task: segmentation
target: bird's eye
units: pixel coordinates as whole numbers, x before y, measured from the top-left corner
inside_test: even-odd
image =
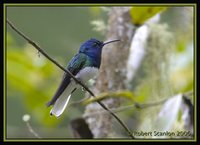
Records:
[[[91,46],[95,47],[99,45],[97,43],[92,43],[94,44]]]

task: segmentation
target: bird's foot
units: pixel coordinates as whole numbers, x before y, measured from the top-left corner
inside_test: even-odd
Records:
[[[82,86],[82,91],[85,92],[87,90],[83,87]]]
[[[81,84],[85,84],[83,85],[87,86],[86,83],[85,83],[79,78],[76,79],[80,82],[81,82]],[[81,90],[85,92],[86,90],[82,85],[81,89],[82,88]],[[76,82],[76,83],[80,85],[79,83]]]

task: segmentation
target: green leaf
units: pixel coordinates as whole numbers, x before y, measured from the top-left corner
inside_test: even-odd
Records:
[[[155,15],[160,12],[166,9],[168,7],[132,7],[130,11],[130,14],[132,19],[132,23],[136,25],[140,25],[144,24],[147,20]]]

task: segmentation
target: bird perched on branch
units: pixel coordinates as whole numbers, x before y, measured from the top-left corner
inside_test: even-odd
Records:
[[[67,67],[68,70],[79,80],[83,83],[85,83],[89,80],[95,77],[98,73],[101,63],[101,57],[102,49],[104,45],[114,42],[119,41],[121,40],[114,40],[106,42],[103,42],[96,39],[90,39],[83,43],[80,48],[78,53],[71,59]],[[50,112],[51,115],[56,115],[54,116],[59,117],[64,111],[71,97],[71,94],[77,89],[79,85],[76,82],[69,74],[65,73],[64,74],[61,83],[52,99],[47,103],[47,107],[48,106],[54,105]]]

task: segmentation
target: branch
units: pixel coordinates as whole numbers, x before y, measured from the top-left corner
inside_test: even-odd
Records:
[[[135,103],[134,106],[135,107],[139,109],[142,109],[155,106],[160,105],[166,102],[169,98],[155,102],[143,104]],[[193,93],[193,91],[189,91],[189,92],[182,93],[182,95],[191,96]]]
[[[10,27],[22,37],[27,41],[41,53],[48,59],[52,62],[58,67],[65,72],[77,82],[75,83],[77,83],[82,86],[85,90],[89,92],[91,96],[95,97],[94,93],[84,84],[80,81],[68,70],[63,67],[48,55],[44,50],[39,47],[36,43],[26,36],[21,32],[20,32],[8,19],[6,20]],[[134,139],[134,137],[132,133],[124,123],[110,110],[102,103],[99,101],[97,101],[99,105],[111,114],[120,124],[126,131],[131,138]]]
[[[149,103],[141,104],[139,103],[135,103],[131,105],[123,106],[118,108],[110,109],[111,110],[115,113],[121,112],[126,110],[129,109],[137,108],[138,109],[144,109],[150,107],[152,107],[163,104],[166,100],[167,102],[167,99],[162,100],[157,102]],[[105,113],[106,113],[108,112],[104,110],[102,111],[101,111],[93,113],[88,114],[83,117],[87,117],[86,118],[91,116],[100,114]],[[76,105],[81,102],[78,102],[70,105]]]
[[[131,105],[123,106],[118,108],[110,109],[111,110],[115,113],[127,110],[128,109],[134,109],[132,108],[141,109],[145,109],[151,107],[158,106],[156,105],[161,105],[166,102],[169,98],[161,100],[160,100],[156,102],[150,102],[141,104],[136,102]],[[85,100],[81,102],[75,102],[70,105],[77,105],[81,103],[84,104],[89,103],[91,103],[96,100],[91,101],[89,100]],[[103,113],[108,113],[105,111],[98,111],[100,112],[91,113],[84,116],[85,117],[87,117],[100,114]],[[193,93],[193,91],[189,91],[189,92],[182,93],[182,95],[189,96],[191,96]]]

